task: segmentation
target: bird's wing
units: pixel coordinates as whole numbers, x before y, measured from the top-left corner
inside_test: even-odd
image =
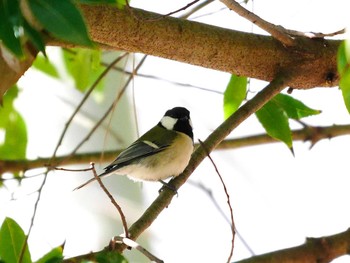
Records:
[[[149,156],[164,150],[170,145],[165,145],[159,146],[152,142],[148,141],[144,140],[146,141],[137,141],[132,144],[126,149],[120,153],[120,154],[111,164],[104,168],[105,170],[104,174],[110,173],[111,172],[122,167],[147,156]]]

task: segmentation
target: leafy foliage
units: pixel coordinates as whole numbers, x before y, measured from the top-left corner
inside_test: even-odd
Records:
[[[263,126],[267,133],[272,137],[279,140],[283,141],[288,147],[288,148],[292,148],[292,143],[291,130],[289,126],[288,117],[284,109],[277,104],[276,101],[273,100],[266,103],[260,110],[255,113],[258,119]]]
[[[75,48],[77,49],[64,50],[63,54],[64,62],[69,73],[73,78],[75,82],[76,88],[81,91],[85,91],[98,77],[103,71],[105,67],[100,65],[101,51],[97,50],[84,49],[80,48]],[[99,83],[98,87],[103,87],[103,81]]]
[[[22,250],[25,247],[24,253],[21,262],[26,263],[32,263],[30,253],[28,247],[26,243],[26,237],[23,230],[21,228],[13,219],[9,218],[5,218],[5,219],[1,226],[0,231],[0,257],[1,261],[6,262],[20,262]]]
[[[0,228],[0,262],[15,262],[30,263],[32,262],[30,253],[25,234],[21,227],[17,223],[14,219],[6,217]],[[63,246],[58,247],[53,249],[35,263],[57,263],[62,261],[63,257]],[[23,248],[24,250],[23,255],[21,260],[20,260]]]
[[[349,113],[350,113],[350,69],[349,65],[350,59],[350,44],[348,40],[342,43],[339,48],[338,53],[337,59],[338,65],[338,71],[340,74],[341,78],[339,84],[339,86],[341,89],[344,102]]]
[[[319,114],[321,111],[310,108],[300,101],[288,95],[283,94],[279,94],[270,101],[265,104],[260,110],[256,112],[256,116],[264,128],[268,135],[283,142],[292,150],[292,137],[289,123],[289,119],[296,119],[296,120],[313,115]],[[236,111],[246,97],[247,87],[247,78],[232,75],[224,93],[224,113],[225,119],[227,118]]]
[[[3,141],[0,140],[0,158],[4,160],[14,159],[13,160],[23,159],[26,157],[27,137],[27,131],[25,122],[19,112],[15,109],[14,105],[14,101],[18,94],[18,89],[16,85],[6,92],[3,101],[3,105],[0,109],[0,131],[3,135]]]
[[[28,0],[29,5],[35,17],[46,30],[59,39],[65,40],[75,44],[78,44],[86,46],[91,47],[93,46],[92,42],[89,37],[87,31],[83,18],[79,10],[74,3],[70,0],[62,0],[58,1],[54,0]]]
[[[43,56],[39,54],[34,61],[33,66],[33,67],[46,74],[52,77],[57,78],[59,77],[59,74],[56,67],[50,62],[48,58]]]
[[[260,110],[256,112],[256,116],[266,131],[270,136],[283,142],[288,146],[288,148],[292,149],[292,139],[291,130],[289,124],[289,119],[294,119],[299,120],[299,119],[313,115],[319,114],[321,112],[319,110],[315,110],[310,108],[300,101],[295,99],[288,95],[282,94],[278,94],[270,101],[265,104]]]
[[[1,22],[0,31],[0,39],[5,47],[7,47],[13,54],[19,58],[24,58],[24,52],[22,48],[21,39],[20,40],[19,30],[21,26],[22,17],[19,6],[19,0],[0,0],[0,24]]]
[[[72,0],[28,0],[28,4],[32,13],[41,26],[45,30],[50,34],[59,39],[79,45],[93,47],[93,43],[90,38],[82,15],[79,9]],[[41,31],[35,28],[30,24],[22,13],[19,0],[0,0],[0,39],[5,47],[9,50],[18,58],[22,59],[25,57],[24,46],[28,40],[38,50],[45,54],[45,43]],[[105,2],[112,2],[110,1],[102,1]]]
[[[120,263],[127,263],[128,261],[122,255],[115,252],[107,251],[108,250],[104,250],[96,254],[96,262],[107,263],[111,262]]]
[[[246,97],[247,83],[247,78],[234,75],[231,75],[231,77],[224,93],[224,116],[226,120],[231,114],[232,114],[236,111]]]
[[[63,246],[59,246],[59,247],[54,248],[37,261],[35,262],[38,263],[57,263],[62,262],[63,256]]]

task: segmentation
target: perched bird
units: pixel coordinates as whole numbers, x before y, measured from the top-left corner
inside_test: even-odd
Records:
[[[193,150],[193,136],[192,125],[190,117],[190,113],[185,107],[176,107],[167,111],[158,124],[143,135],[118,155],[114,161],[104,169],[105,171],[98,176],[102,177],[114,174],[125,175],[137,181],[141,180],[150,181],[159,181],[166,184],[163,180],[172,176],[176,176],[183,172],[189,161]],[[75,189],[80,189],[96,179],[94,177]]]

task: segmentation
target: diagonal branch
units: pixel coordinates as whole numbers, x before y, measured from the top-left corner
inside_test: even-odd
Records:
[[[271,23],[264,20],[252,12],[248,10],[243,7],[237,2],[234,0],[219,0],[224,4],[230,9],[237,13],[239,15],[245,18],[262,29],[269,33],[276,39],[282,43],[286,46],[294,46],[295,42],[291,36],[287,34],[283,31],[281,26],[277,26]]]
[[[255,97],[246,103],[217,128],[204,142],[206,146],[207,151],[210,152],[236,128],[241,123],[260,108],[268,101],[281,91],[287,86],[287,83],[290,78],[282,74],[281,74],[264,89],[258,93]],[[167,207],[168,207],[173,197],[176,193],[173,191],[168,189],[164,189],[144,213],[129,229],[130,238],[135,239],[150,226],[160,213]],[[170,182],[177,190],[186,182],[189,177],[206,156],[206,152],[202,147],[198,147],[193,154],[188,166],[182,174],[170,181]]]
[[[287,263],[298,262],[314,262],[323,263],[330,262],[334,259],[340,256],[344,255],[349,254],[350,242],[350,228],[345,231],[331,236],[322,237],[318,238],[307,238],[305,243],[302,245],[256,256],[236,262],[237,263],[276,263],[283,262]]]
[[[284,89],[292,78],[292,76],[281,73],[270,83],[252,99],[248,101],[227,119],[212,133],[208,137],[204,142],[206,146],[206,150],[199,146],[192,155],[191,159],[187,167],[182,174],[168,182],[178,190],[187,180],[199,164],[203,161],[207,154],[214,150],[232,131],[251,115],[261,108],[261,107]],[[136,222],[129,228],[129,238],[135,240],[150,226],[162,211],[170,205],[172,199],[176,192],[165,187],[160,193],[159,195]],[[74,260],[90,259],[94,257],[94,253],[91,253],[79,256],[75,258],[69,259],[63,262],[74,262]],[[127,247],[124,245],[116,246],[114,247],[117,252],[121,252]]]

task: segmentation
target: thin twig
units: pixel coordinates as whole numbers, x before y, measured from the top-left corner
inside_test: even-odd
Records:
[[[199,0],[195,0],[178,9],[174,11],[172,11],[166,14],[160,15],[156,16],[158,17],[147,19],[142,19],[136,15],[133,11],[133,10],[129,4],[127,0],[126,2],[126,6],[129,11],[134,18],[139,21],[146,22],[153,22],[158,21],[166,17],[173,15],[177,13],[185,10],[196,3],[200,1]],[[182,18],[186,18],[186,14],[184,17],[179,16]],[[194,12],[197,11],[196,9]]]
[[[102,189],[106,194],[110,200],[111,202],[116,208],[119,214],[123,225],[124,231],[126,237],[129,237],[129,234],[127,225],[126,218],[121,208],[107,189],[102,182],[95,169],[94,164],[95,163],[90,163],[91,167],[90,169],[92,170],[94,177],[97,181]]]
[[[220,214],[231,227],[231,223],[230,220],[226,215],[218,203],[214,196],[212,191],[201,183],[197,182],[194,182],[190,180],[188,180],[187,183],[189,183],[191,185],[196,187],[208,195],[209,198],[215,207],[219,212]],[[242,243],[244,247],[248,250],[251,255],[253,256],[256,254],[255,253],[243,236],[242,236],[236,226],[235,229],[235,233]]]
[[[122,243],[128,246],[129,247],[136,249],[146,256],[147,258],[153,262],[159,263],[163,263],[164,261],[158,258],[152,254],[151,253],[136,242],[128,238],[119,236],[115,236],[114,238],[113,236],[112,242],[118,243]]]
[[[91,130],[72,151],[67,157],[68,159],[72,157],[80,148],[85,142],[89,140],[92,135],[97,129],[101,124],[108,116],[119,102],[122,96],[125,92],[129,84],[133,77],[133,75],[131,75],[126,82],[116,98],[104,114]],[[135,70],[137,72],[144,62],[147,56],[145,55],[138,64]]]
[[[46,183],[49,170],[48,170],[44,173],[44,177],[42,182],[38,190],[37,189],[38,195],[38,196],[34,204],[33,213],[31,219],[30,224],[27,235],[26,234],[25,240],[22,247],[20,254],[19,261],[17,262],[21,263],[23,259],[25,251],[28,245],[28,240],[34,225],[34,221],[37,213],[38,205],[41,199],[42,191]]]
[[[194,85],[188,83],[184,83],[171,80],[167,79],[154,75],[140,73],[136,73],[129,71],[117,66],[114,66],[113,69],[120,72],[123,72],[124,74],[137,76],[143,78],[152,79],[161,81],[165,82],[178,86],[182,87],[186,87],[196,89],[205,91],[215,93],[222,95],[224,93],[221,91],[219,91],[202,87]],[[105,65],[105,63],[101,63],[104,65]]]
[[[168,13],[162,16],[163,17],[171,16],[172,15],[185,10],[199,1],[200,0],[195,0],[182,7],[174,11]]]
[[[206,152],[207,156],[211,162],[217,174],[218,175],[222,185],[227,199],[227,203],[230,211],[231,229],[232,236],[230,253],[229,254],[227,261],[229,263],[231,260],[233,253],[234,248],[235,230],[235,226],[232,207],[230,200],[230,197],[226,187],[226,185],[215,163],[211,157],[204,143],[200,140],[199,141],[199,142],[201,146],[204,150]]]
[[[67,131],[74,118],[83,105],[86,101],[92,92],[103,78],[109,72],[113,66],[126,56],[129,53],[124,53],[116,58],[99,76],[85,94],[82,100],[76,108],[75,110],[65,125],[64,129],[62,132],[51,159],[50,163],[51,165],[56,156],[58,149],[61,145]]]
[[[126,52],[124,55],[120,55],[117,59],[112,62],[111,65],[104,70],[93,84],[85,95],[83,99],[78,106],[66,124],[64,129],[60,137],[55,149],[49,162],[51,166],[55,158],[58,150],[68,129],[75,116],[79,110],[85,102],[91,93],[97,85],[102,79],[116,63],[122,59],[126,54]],[[36,217],[38,205],[41,198],[42,191],[45,185],[47,179],[48,173],[50,170],[48,169],[44,174],[44,178],[38,190],[38,196],[36,202],[35,200],[34,208],[29,229],[27,234],[26,239],[21,251],[19,263],[20,262],[22,261],[27,244],[27,241],[29,237],[33,227],[35,218]]]
[[[291,46],[295,45],[295,43],[292,37],[284,32],[284,31],[280,29],[283,27],[277,26],[264,20],[252,12],[243,7],[237,2],[234,0],[219,0],[225,5],[239,15],[243,17],[259,27],[269,33],[276,39],[278,40],[286,46]]]
[[[93,168],[90,166],[89,168],[77,169],[70,169],[59,167],[53,167],[52,169],[61,171],[74,172],[84,172],[92,170]]]
[[[298,36],[312,38],[321,38],[337,36],[338,35],[343,34],[347,31],[346,30],[345,28],[338,30],[334,32],[329,33],[311,32],[302,32],[294,30],[286,29],[284,28],[280,30],[282,30],[288,34],[292,36]]]
[[[215,1],[213,0],[206,0],[194,7],[190,10],[184,14],[179,17],[185,19],[186,19],[192,15],[193,14],[197,12],[201,9],[213,2]]]

